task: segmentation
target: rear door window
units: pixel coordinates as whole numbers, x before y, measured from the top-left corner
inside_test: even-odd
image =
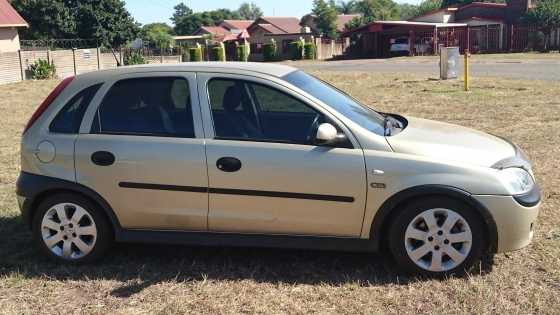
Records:
[[[74,96],[62,109],[52,121],[49,127],[49,131],[54,133],[71,134],[77,134],[85,112],[91,101],[102,84],[98,84],[89,87],[83,90]]]
[[[193,138],[195,137],[192,110],[191,98],[188,81],[184,78],[172,77],[153,77],[145,78],[126,79],[118,82],[108,91],[100,106],[94,122],[94,132],[113,134]]]

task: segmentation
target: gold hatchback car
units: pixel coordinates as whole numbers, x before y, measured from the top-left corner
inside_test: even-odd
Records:
[[[466,271],[485,254],[515,250],[530,244],[541,198],[528,159],[518,147],[504,139],[455,125],[375,111],[327,83],[292,67],[258,63],[209,63],[128,67],[85,74],[63,80],[34,113],[24,131],[21,147],[21,172],[17,185],[17,196],[25,222],[29,224],[38,247],[47,255],[62,262],[81,263],[101,258],[112,242],[148,242],[211,245],[282,247],[372,252],[386,249],[402,269],[413,273],[437,276]]]

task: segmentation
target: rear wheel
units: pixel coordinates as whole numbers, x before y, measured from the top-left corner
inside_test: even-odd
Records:
[[[94,203],[80,196],[71,194],[60,194],[47,199],[40,204],[33,220],[33,235],[36,245],[49,257],[59,261],[74,263],[84,263],[93,261],[101,257],[109,247],[112,241],[112,232],[110,224]]]
[[[393,222],[390,231],[389,247],[397,263],[405,270],[409,272],[431,276],[442,276],[467,271],[481,258],[486,241],[483,225],[475,210],[455,200],[441,197],[442,198],[430,198],[410,203],[402,209]]]

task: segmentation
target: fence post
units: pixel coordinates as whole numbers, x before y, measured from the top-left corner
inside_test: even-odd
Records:
[[[76,57],[76,49],[74,48],[72,48],[73,64],[74,71],[74,75],[77,75]]]
[[[100,51],[100,47],[98,47],[96,48],[97,62],[97,67],[99,71],[101,68],[101,64],[100,55],[101,57]]]
[[[466,27],[466,49],[467,51],[471,51],[470,40],[470,27],[468,24]]]
[[[48,45],[47,47],[46,53],[47,55],[47,62],[50,63],[51,63],[50,49]]]
[[[436,55],[438,54],[438,35],[437,26],[434,26],[433,39],[433,54]]]
[[[25,79],[25,74],[24,72],[22,58],[21,50],[22,49],[18,50],[19,64],[20,68],[21,80],[24,81]]]

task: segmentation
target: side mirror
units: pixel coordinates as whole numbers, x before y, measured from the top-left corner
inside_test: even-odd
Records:
[[[332,125],[328,123],[323,123],[318,127],[315,139],[315,143],[319,145],[331,145],[345,140],[347,138],[343,134],[339,136],[337,129]]]

